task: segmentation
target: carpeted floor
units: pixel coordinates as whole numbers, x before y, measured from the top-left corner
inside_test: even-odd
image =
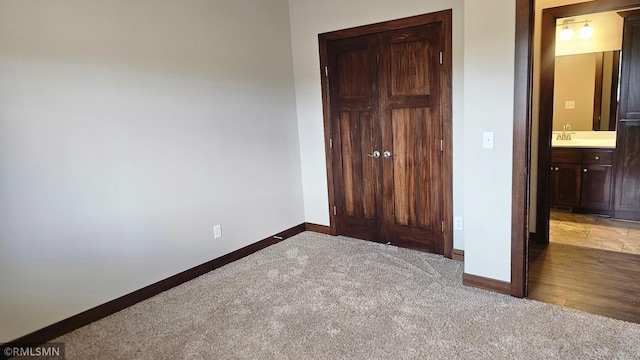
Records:
[[[66,335],[53,341],[66,343],[66,359],[451,359],[640,359],[640,324],[628,323],[534,301],[524,300],[463,286],[461,282],[462,263],[434,255],[364,241],[305,232]]]

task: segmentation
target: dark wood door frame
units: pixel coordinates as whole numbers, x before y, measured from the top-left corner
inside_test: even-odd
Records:
[[[514,92],[513,170],[512,189],[511,279],[511,295],[524,298],[527,294],[527,248],[529,240],[529,230],[528,226],[530,185],[529,176],[531,161],[531,134],[532,118],[531,113],[532,97],[532,57],[534,0],[516,0],[515,61]],[[597,12],[618,10],[640,5],[639,0],[596,0],[589,2],[556,8],[550,17],[542,18],[542,27],[555,29],[554,17],[572,16]],[[546,172],[546,177],[542,184],[538,181],[538,205],[537,232],[541,232],[540,221],[540,206],[546,206],[546,223],[541,230],[548,232],[549,202],[544,200],[540,203],[540,194],[544,191],[548,192],[548,176],[549,172],[551,131],[549,126],[545,132],[539,134],[539,151],[541,143],[546,146],[546,153],[541,156],[538,165],[539,176],[542,176],[541,172]],[[549,50],[554,51],[547,46],[542,48],[543,54],[541,58],[541,75],[545,75],[545,69],[553,69],[554,59],[549,57]],[[551,87],[549,91],[549,79],[546,80],[544,92],[542,78],[540,90],[541,94],[540,100],[542,104],[542,96],[553,99],[553,76],[551,76]],[[583,5],[579,10],[574,9],[575,5]],[[550,46],[554,46],[555,38],[552,38]],[[540,108],[540,119],[544,111]],[[544,114],[549,117],[548,108]]]
[[[529,179],[530,163],[531,125],[532,57],[534,0],[516,0],[515,58],[514,89],[513,161],[512,168],[512,190],[511,271],[510,292],[513,297],[525,297],[527,293],[527,266],[529,231],[528,221],[529,215],[529,199],[530,183]]]
[[[320,63],[325,141],[325,147],[330,217],[330,230],[333,235],[337,234],[336,222],[333,215],[336,202],[334,196],[333,172],[332,167],[333,161],[331,147],[331,137],[332,131],[330,117],[329,89],[325,74],[325,68],[328,64],[327,53],[327,42],[335,40],[394,30],[438,22],[442,22],[443,38],[443,71],[441,75],[442,98],[445,99],[441,105],[443,121],[443,177],[443,198],[444,232],[443,236],[444,256],[453,258],[453,230],[452,152],[452,26],[452,9],[421,15],[363,26],[319,34]]]

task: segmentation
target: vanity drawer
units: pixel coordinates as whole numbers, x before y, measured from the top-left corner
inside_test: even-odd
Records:
[[[573,149],[552,149],[552,163],[575,163],[580,164],[582,161],[582,151]]]
[[[583,158],[582,160],[584,164],[605,165],[612,165],[613,159],[613,150],[583,150]]]

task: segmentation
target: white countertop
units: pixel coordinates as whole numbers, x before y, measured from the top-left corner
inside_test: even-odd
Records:
[[[557,140],[557,136],[562,132],[554,131],[552,137],[552,147],[556,148],[598,148],[615,149],[616,143],[615,131],[569,131],[572,140]]]

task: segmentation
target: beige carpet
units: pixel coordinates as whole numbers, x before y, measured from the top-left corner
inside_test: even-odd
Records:
[[[64,336],[55,340],[66,343],[66,359],[640,359],[640,324],[628,323],[534,301],[513,298],[461,285],[462,264],[439,256],[364,241],[305,232]]]

